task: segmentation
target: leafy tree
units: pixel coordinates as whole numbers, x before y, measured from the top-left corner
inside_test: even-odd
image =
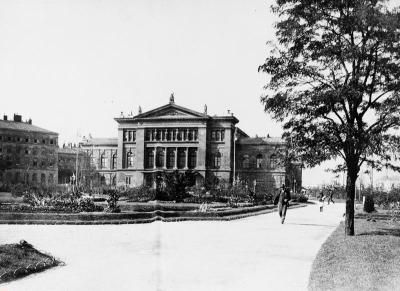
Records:
[[[391,163],[399,146],[399,137],[394,134],[400,123],[400,14],[398,8],[389,9],[384,0],[277,0],[272,10],[279,18],[276,27],[277,44],[269,43],[271,50],[264,64],[259,67],[259,71],[267,73],[270,77],[265,88],[267,93],[261,99],[267,113],[271,114],[274,119],[282,123],[288,143],[302,159],[306,165],[311,167],[333,158],[343,158],[343,163],[337,170],[347,170],[345,235],[354,235],[354,211],[355,183],[361,166],[365,163],[376,168],[389,167],[400,170]]]

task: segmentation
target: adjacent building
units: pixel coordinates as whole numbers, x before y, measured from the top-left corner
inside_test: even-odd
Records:
[[[9,120],[6,114],[0,122],[0,182],[5,183],[26,183],[30,185],[52,185],[57,184],[58,176],[58,161],[57,157],[58,149],[58,133],[44,129],[32,124],[32,120],[22,121],[21,115],[15,114],[13,120]]]

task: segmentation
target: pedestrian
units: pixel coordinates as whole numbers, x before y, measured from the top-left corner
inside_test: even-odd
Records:
[[[278,211],[281,221],[282,225],[284,223],[288,206],[289,206],[289,202],[291,199],[290,190],[286,188],[284,184],[283,184],[280,189],[279,193],[275,196],[274,201],[274,205],[278,204]]]
[[[322,191],[321,191],[318,197],[317,197],[320,210],[320,212],[323,212],[324,202],[324,201],[326,197],[323,193]]]
[[[331,201],[334,205],[335,201],[334,203],[333,198],[334,192],[331,188],[329,191],[328,206]]]

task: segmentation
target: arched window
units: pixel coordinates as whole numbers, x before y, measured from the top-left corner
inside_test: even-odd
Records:
[[[54,182],[54,178],[53,174],[49,174],[48,179],[48,185],[52,185]]]
[[[250,164],[250,160],[248,155],[244,155],[242,159],[242,168],[247,169],[249,168]]]
[[[35,184],[37,183],[37,175],[38,174],[34,173],[32,175],[32,183]]]
[[[270,157],[270,167],[272,168],[276,168],[278,165],[278,159],[276,155],[274,154],[273,153]]]
[[[46,182],[46,176],[43,172],[41,175],[41,183],[43,186]]]
[[[258,154],[256,157],[256,168],[260,169],[261,167],[262,169],[263,158],[262,154]]]
[[[113,154],[112,159],[112,168],[115,169],[117,168],[117,154]]]
[[[221,140],[221,133],[218,129],[216,132],[216,140],[219,141]]]
[[[106,185],[106,180],[105,176],[101,176],[100,179],[100,184],[103,185],[101,186]]]
[[[107,168],[108,160],[105,154],[102,154],[101,157],[101,163],[100,168]]]
[[[222,156],[220,152],[218,152],[214,154],[213,163],[214,168],[220,168],[221,164],[221,156]]]
[[[127,154],[127,167],[133,167],[134,163],[134,155],[130,150]],[[116,157],[115,158],[115,168],[116,166]],[[117,155],[113,155],[115,156]]]

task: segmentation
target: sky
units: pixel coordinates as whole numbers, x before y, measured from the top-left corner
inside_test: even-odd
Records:
[[[229,109],[240,120],[239,127],[251,136],[281,136],[281,125],[273,121],[264,111],[260,99],[268,77],[256,71],[268,54],[266,42],[274,39],[274,24],[277,20],[270,10],[273,0],[204,0],[200,1],[190,0],[112,0],[55,1],[45,0],[0,0],[0,87],[1,113],[11,116],[15,113],[21,114],[24,120],[32,117],[33,124],[59,133],[59,143],[79,141],[78,135],[91,135],[95,137],[117,137],[117,124],[113,119],[123,112],[137,114],[139,105],[145,111],[167,104],[170,94],[174,92],[176,104],[202,112],[206,103],[209,115],[225,115]],[[304,184],[310,185],[330,182],[332,175],[324,171],[325,165],[303,172]]]

